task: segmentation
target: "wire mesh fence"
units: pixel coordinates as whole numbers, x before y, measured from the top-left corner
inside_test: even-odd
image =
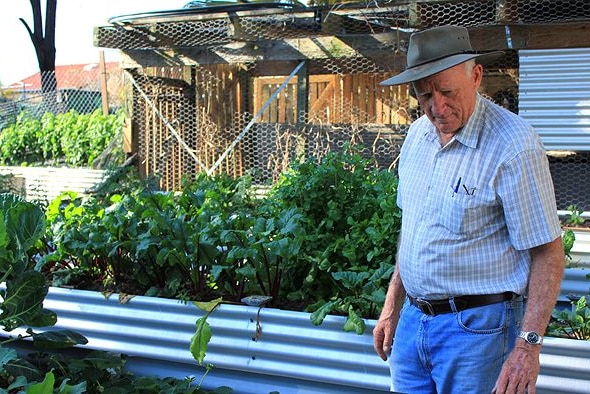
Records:
[[[121,106],[123,99],[123,72],[117,62],[101,63],[57,65],[54,72],[39,72],[9,86],[3,88],[3,99],[0,103],[0,129],[11,122],[15,121],[18,114],[22,111],[27,111],[31,116],[40,117],[46,112],[61,113],[72,110],[81,113],[90,113],[96,110],[107,112],[112,112]]]
[[[148,58],[143,68],[135,68],[127,75],[133,82],[133,113],[137,148],[143,173],[160,175],[163,188],[174,189],[180,186],[182,176],[196,172],[227,173],[236,176],[251,173],[259,183],[271,182],[295,160],[310,157],[322,158],[328,152],[353,145],[379,168],[394,168],[406,128],[420,113],[408,86],[383,87],[379,83],[405,67],[405,50],[411,31],[442,22],[478,26],[489,22],[497,15],[495,2],[469,1],[449,5],[444,2],[400,2],[368,7],[340,5],[332,8],[274,9],[243,11],[235,18],[222,13],[163,14],[116,18],[114,26],[99,28],[97,38],[101,45],[119,48],[131,57],[143,57],[167,47],[171,57],[185,57],[187,63],[175,67],[151,65]],[[515,111],[518,86],[518,58],[512,51],[503,61],[489,69],[481,92]],[[305,70],[290,75],[303,61]]]
[[[158,176],[163,190],[180,189],[182,178],[198,172],[223,173],[238,176],[248,173],[259,183],[271,183],[294,161],[314,157],[319,160],[329,152],[352,144],[377,167],[395,170],[396,160],[408,125],[421,114],[409,86],[384,87],[378,83],[405,68],[405,53],[411,33],[416,30],[444,24],[458,24],[468,27],[475,49],[482,51],[502,49],[506,54],[502,59],[486,67],[481,93],[514,112],[518,112],[519,86],[519,60],[518,49],[541,42],[564,47],[586,43],[584,25],[590,18],[590,4],[584,0],[558,1],[540,0],[407,0],[333,5],[329,7],[302,7],[295,5],[245,5],[241,3],[113,17],[110,24],[95,29],[96,46],[120,49],[124,73],[109,74],[108,88],[110,108],[125,104],[131,118],[131,151],[137,154],[141,174]],[[583,151],[567,155],[549,156],[555,180],[560,210],[571,204],[590,207],[590,200],[569,182],[573,176],[582,179],[590,178],[587,165],[590,155]],[[559,30],[568,34],[568,42],[560,42]]]

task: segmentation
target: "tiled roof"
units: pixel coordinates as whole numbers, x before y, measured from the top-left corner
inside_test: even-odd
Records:
[[[99,86],[100,67],[98,63],[88,63],[86,64],[61,65],[55,66],[55,73],[59,90],[68,89],[85,89],[96,90]],[[6,89],[33,91],[41,91],[41,74],[38,72],[6,87]],[[106,62],[105,67],[107,73],[115,71],[119,68],[118,62]]]

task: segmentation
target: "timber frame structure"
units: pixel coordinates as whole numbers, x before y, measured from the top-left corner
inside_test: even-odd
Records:
[[[583,0],[560,1],[540,0],[393,0],[384,2],[344,3],[328,7],[305,7],[287,3],[257,3],[228,5],[145,13],[111,18],[110,25],[95,28],[95,46],[120,49],[122,56],[121,65],[127,72],[130,99],[128,107],[131,118],[126,136],[128,152],[137,154],[140,171],[143,175],[158,175],[162,189],[175,190],[181,187],[181,178],[199,172],[226,173],[234,177],[252,173],[258,183],[270,183],[295,160],[307,157],[320,158],[328,152],[355,144],[381,168],[395,168],[396,159],[407,125],[420,113],[408,87],[382,87],[379,82],[405,68],[405,48],[412,31],[443,24],[460,24],[469,29],[473,47],[479,51],[505,50],[507,56],[487,69],[482,93],[518,112],[518,51],[527,49],[590,48],[590,4]]]

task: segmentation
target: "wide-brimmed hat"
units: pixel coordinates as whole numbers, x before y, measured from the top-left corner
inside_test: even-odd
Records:
[[[498,51],[483,53],[478,53],[472,49],[467,29],[460,26],[441,26],[413,33],[410,37],[407,55],[407,69],[399,74],[382,82],[381,85],[396,85],[416,81],[470,60],[477,59],[478,63],[485,64],[497,59],[503,55],[504,51]]]

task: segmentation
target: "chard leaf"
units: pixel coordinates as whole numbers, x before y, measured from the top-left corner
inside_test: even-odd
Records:
[[[4,326],[6,331],[10,331],[16,328],[24,325],[28,325],[35,320],[42,311],[42,304],[48,292],[48,287],[42,273],[35,271],[26,271],[20,275],[6,282],[6,297],[2,305],[2,314],[0,314],[0,323]]]
[[[33,333],[32,335],[34,342],[34,346],[38,348],[51,349],[58,349],[70,347],[76,345],[83,345],[88,343],[87,338],[77,332],[70,330],[56,330],[54,331],[48,331],[41,333]]]
[[[333,310],[335,306],[335,302],[331,301],[326,303],[310,315],[310,319],[312,323],[313,324],[317,326],[317,325],[321,325],[327,315]]]
[[[207,352],[208,344],[210,340],[212,335],[209,323],[206,321],[206,317],[202,317],[197,320],[196,325],[196,331],[191,340],[190,347],[190,351],[193,356],[198,363],[202,365]]]
[[[27,394],[52,394],[54,390],[55,378],[54,374],[51,372],[47,372],[43,381],[39,383],[31,385],[27,387]]]
[[[366,326],[364,320],[351,308],[349,308],[349,313],[348,318],[343,328],[347,332],[351,331],[355,331],[358,335],[362,335],[364,333]]]

